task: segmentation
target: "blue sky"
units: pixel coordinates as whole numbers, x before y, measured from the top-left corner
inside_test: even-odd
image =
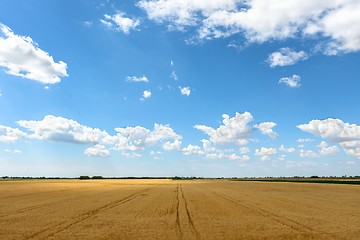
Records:
[[[356,104],[360,101],[358,92],[360,76],[360,16],[360,3],[354,0],[322,1],[229,0],[207,1],[203,0],[77,1],[19,1],[1,0],[0,14],[0,175],[17,176],[71,176],[88,175],[119,176],[196,176],[213,177],[341,175],[360,175],[360,114]]]

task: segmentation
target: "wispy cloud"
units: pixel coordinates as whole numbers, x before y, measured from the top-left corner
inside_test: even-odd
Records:
[[[149,82],[148,78],[144,75],[139,77],[137,76],[127,76],[126,79],[127,82]]]
[[[299,88],[301,86],[300,79],[301,81],[301,77],[298,75],[294,74],[293,76],[289,77],[285,77],[281,78],[278,82],[280,84],[284,84],[291,88]]]
[[[308,58],[307,54],[303,51],[296,52],[289,48],[280,48],[278,52],[274,52],[270,54],[267,61],[271,67],[283,66],[287,66],[292,65],[300,61],[304,60]]]
[[[123,12],[117,12],[117,13],[111,16],[112,15],[105,14],[103,19],[100,20],[103,24],[109,28],[114,29],[117,31],[120,31],[126,34],[129,34],[131,30],[135,30],[140,24],[140,20],[136,19],[134,19],[124,16],[127,15]]]

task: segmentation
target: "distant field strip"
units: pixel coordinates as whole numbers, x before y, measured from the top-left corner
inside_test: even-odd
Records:
[[[307,179],[242,179],[238,180],[232,180],[235,181],[251,181],[270,182],[285,182],[304,183],[317,183],[336,184],[345,184],[356,185],[360,185],[360,180],[343,180],[319,179],[313,179],[315,180]]]
[[[176,239],[180,240],[203,239],[345,239],[360,239],[360,187],[356,185],[312,184],[296,184],[284,182],[229,181],[223,180],[194,180],[190,181],[156,180],[44,180],[0,181],[0,239],[33,239]]]

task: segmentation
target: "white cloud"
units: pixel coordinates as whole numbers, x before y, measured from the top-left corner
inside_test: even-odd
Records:
[[[338,151],[339,153],[339,150],[337,146],[333,146],[329,147],[325,147],[321,148],[319,152],[321,155],[328,156],[332,156],[336,154]]]
[[[331,141],[335,143],[339,143],[344,150],[347,154],[352,155],[360,159],[360,126],[354,124],[346,123],[339,119],[330,118],[323,120],[312,120],[307,124],[301,124],[296,127],[302,130]],[[326,155],[330,155],[335,154],[338,150],[337,146],[327,147],[323,144],[319,147],[323,147],[322,152],[320,149],[320,154]]]
[[[13,150],[5,149],[4,152],[9,153],[18,154],[22,153],[22,151],[17,149]]]
[[[20,126],[34,133],[28,134],[27,137],[37,139],[44,140],[48,140],[58,142],[63,142],[83,144],[88,143],[105,143],[109,141],[113,141],[108,133],[97,128],[93,128],[84,126],[73,120],[61,117],[51,116],[53,115],[46,115],[43,120],[37,121],[31,121],[21,120],[17,122]]]
[[[87,27],[91,27],[93,24],[93,22],[91,21],[84,21],[83,24],[83,26]]]
[[[184,95],[189,96],[191,93],[191,91],[189,87],[179,87],[181,94]]]
[[[144,75],[140,77],[134,76],[128,76],[126,77],[126,81],[131,82],[149,82],[148,78]]]
[[[321,143],[317,145],[317,147],[322,148],[326,147],[329,145],[324,141],[321,142]]]
[[[178,80],[178,77],[175,71],[172,71],[170,75],[171,78],[175,80]]]
[[[354,140],[360,140],[360,126],[353,124],[345,123],[339,119],[330,118],[323,120],[312,120],[307,124],[301,124],[296,127],[302,130],[313,134],[313,135],[328,139],[334,142],[342,142]]]
[[[132,153],[124,152],[120,153],[123,154],[121,155],[127,158],[138,158],[142,157],[142,155],[137,153],[131,152]]]
[[[169,151],[178,151],[178,152],[182,151],[181,146],[182,142],[179,140],[177,139],[173,142],[169,142],[169,141],[163,144],[163,146],[162,146],[164,150]]]
[[[312,142],[316,140],[313,139],[308,138],[304,139],[299,139],[296,141],[300,143],[307,142]]]
[[[237,160],[241,160],[246,161],[250,160],[250,157],[246,155],[239,156],[234,153],[230,154],[218,153],[207,153],[206,156],[206,158],[213,159],[220,159]]]
[[[181,136],[175,133],[171,127],[167,125],[155,124],[153,129],[151,132],[150,130],[140,126],[133,127],[119,128],[115,128],[118,134],[116,136],[116,141],[114,149],[119,150],[137,151],[142,150],[146,147],[156,144],[165,140],[171,139],[176,140],[181,139]]]
[[[297,88],[301,86],[300,82],[301,78],[299,75],[294,74],[292,77],[285,77],[281,78],[278,82],[280,84],[284,84],[292,88]]]
[[[262,161],[269,161],[270,159],[270,157],[266,155],[264,156],[263,156],[259,159]]]
[[[152,94],[150,90],[146,90],[144,91],[142,97],[143,95],[143,99],[145,99],[150,98]]]
[[[0,125],[0,142],[14,143],[15,142],[21,138],[26,136],[26,133],[25,133],[20,130],[16,128],[7,127],[7,126]]]
[[[300,61],[307,59],[307,54],[303,51],[296,52],[289,48],[280,48],[278,52],[274,52],[269,55],[268,60],[267,60],[270,66],[270,67],[285,66],[292,65]]]
[[[120,31],[128,35],[130,31],[136,29],[136,27],[140,25],[140,20],[136,19],[133,19],[126,17],[124,12],[117,12],[117,13],[111,16],[107,14],[104,15],[104,19],[99,20],[103,23],[103,24],[109,28],[112,28],[116,30],[116,31]]]
[[[297,38],[310,37],[326,44],[327,48],[323,49],[333,53],[342,52],[360,51],[360,30],[358,27],[360,20],[360,2],[355,0],[340,0],[332,1],[316,0],[310,1],[294,0],[290,1],[284,0],[253,0],[249,1],[235,0],[199,1],[185,0],[140,0],[138,6],[147,12],[148,18],[159,23],[164,23],[168,24],[169,29],[175,29],[183,31],[190,28],[195,30],[196,34],[196,38],[201,40],[225,37],[236,34],[243,34],[246,39],[250,42],[262,42],[272,40],[280,40],[292,38]],[[331,51],[326,49],[331,47]]]
[[[52,84],[59,83],[62,77],[68,76],[67,71],[67,65],[64,61],[55,62],[52,56],[48,53],[41,49],[39,47],[29,36],[21,36],[14,34],[10,28],[0,23],[0,66],[5,68],[6,73],[47,84]]]
[[[320,148],[319,153],[321,155],[326,156],[330,156],[335,155],[338,151],[339,153],[339,150],[337,146],[334,146],[328,147],[328,144],[324,141],[321,142],[321,143],[316,146]]]
[[[274,148],[269,148],[261,147],[260,149],[256,149],[255,151],[255,155],[260,156],[264,156],[273,155],[277,153],[276,149]]]
[[[175,64],[173,60],[171,60],[170,63],[171,66],[174,66]]]
[[[105,146],[98,144],[94,146],[86,149],[84,152],[86,155],[91,156],[102,157],[106,157],[110,156],[110,152],[105,148]]]
[[[156,151],[156,152],[152,150],[150,153],[150,155],[154,156],[157,155],[161,155],[164,153],[160,151]]]
[[[209,152],[215,152],[216,150],[216,149],[209,140],[203,139],[200,141],[203,143],[203,147],[204,151]]]
[[[245,154],[251,152],[251,150],[247,147],[241,147],[240,149],[240,153],[243,154]]]
[[[195,125],[194,128],[200,130],[209,135],[210,139],[209,139],[212,143],[217,144],[233,144],[237,145],[242,146],[247,144],[250,136],[253,131],[252,127],[247,124],[254,120],[250,112],[245,112],[242,114],[236,112],[235,117],[231,118],[226,114],[222,114],[223,120],[223,124],[216,129],[203,125]]]
[[[104,156],[109,154],[103,145],[112,145],[112,150],[129,151],[138,151],[143,150],[147,147],[158,144],[162,145],[165,150],[172,151],[182,151],[181,146],[181,141],[179,141],[182,137],[176,133],[169,125],[154,124],[153,131],[140,126],[120,128],[115,128],[116,134],[112,136],[105,131],[96,128],[92,128],[81,124],[73,120],[61,117],[48,115],[39,121],[31,121],[21,120],[17,122],[21,127],[26,129],[29,134],[18,129],[0,125],[0,142],[7,142],[11,143],[16,141],[23,137],[34,139],[45,140],[57,142],[64,142],[78,144],[92,144],[96,145],[85,150],[85,154],[95,156],[95,155]],[[166,140],[173,140],[172,143],[169,141],[164,144]]]
[[[277,135],[278,134],[271,129],[277,125],[277,124],[273,122],[264,122],[259,124],[254,125],[255,128],[259,129],[262,134],[267,135],[274,139]]]
[[[188,155],[204,155],[204,151],[198,146],[189,144],[187,147],[183,148],[183,154]]]
[[[305,150],[301,149],[300,152],[300,157],[305,158],[314,158],[319,156],[314,152],[310,150]]]
[[[279,150],[284,152],[291,153],[295,152],[297,150],[294,148],[287,148],[283,145],[281,145],[279,149]]]

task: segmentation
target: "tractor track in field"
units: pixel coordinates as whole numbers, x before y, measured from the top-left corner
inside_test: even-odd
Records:
[[[104,205],[92,210],[87,211],[82,214],[78,215],[74,220],[66,221],[61,222],[55,225],[53,225],[33,234],[23,239],[47,239],[61,232],[66,230],[75,225],[100,213],[107,210],[114,208],[120,205],[128,202],[140,196],[145,192],[154,187],[150,187],[150,188],[145,189],[130,195],[124,198],[116,200]]]
[[[183,238],[183,234],[180,224],[180,214],[179,210],[180,206],[179,187],[179,183],[176,187],[176,231],[177,239],[181,239]]]
[[[176,222],[175,220],[176,226],[176,233],[177,239],[181,239],[180,240],[184,239],[188,239],[186,235],[189,234],[196,239],[201,239],[200,234],[196,227],[195,227],[193,219],[189,210],[187,201],[184,194],[181,184],[177,184],[176,189]]]
[[[264,217],[269,218],[274,221],[280,224],[288,227],[300,233],[310,233],[325,234],[327,235],[328,233],[317,230],[306,225],[286,217],[278,215],[269,211],[259,208],[258,206],[254,206],[250,204],[244,203],[235,198],[222,194],[215,192],[212,193],[228,201],[232,202],[245,208],[251,211],[255,212]]]
[[[63,202],[65,200],[75,199],[79,196],[74,193],[71,193],[66,196],[70,198],[60,200],[58,201],[46,203],[38,204],[35,205],[22,208],[9,212],[5,214],[0,215],[0,218],[7,217],[18,214],[46,207],[58,204],[59,202]],[[46,196],[46,199],[52,199],[55,195],[56,197],[59,192],[67,191],[65,190],[60,190],[62,191],[57,191],[56,194],[53,194]],[[73,197],[70,197],[71,196]]]
[[[196,236],[196,239],[201,239],[199,231],[197,229],[194,224],[193,219],[189,210],[187,201],[184,195],[184,192],[181,185],[180,186],[179,190],[180,188],[179,195],[181,191],[181,199],[183,200],[185,209],[186,210],[186,214],[189,226],[190,226],[191,231],[192,231],[194,236]]]

